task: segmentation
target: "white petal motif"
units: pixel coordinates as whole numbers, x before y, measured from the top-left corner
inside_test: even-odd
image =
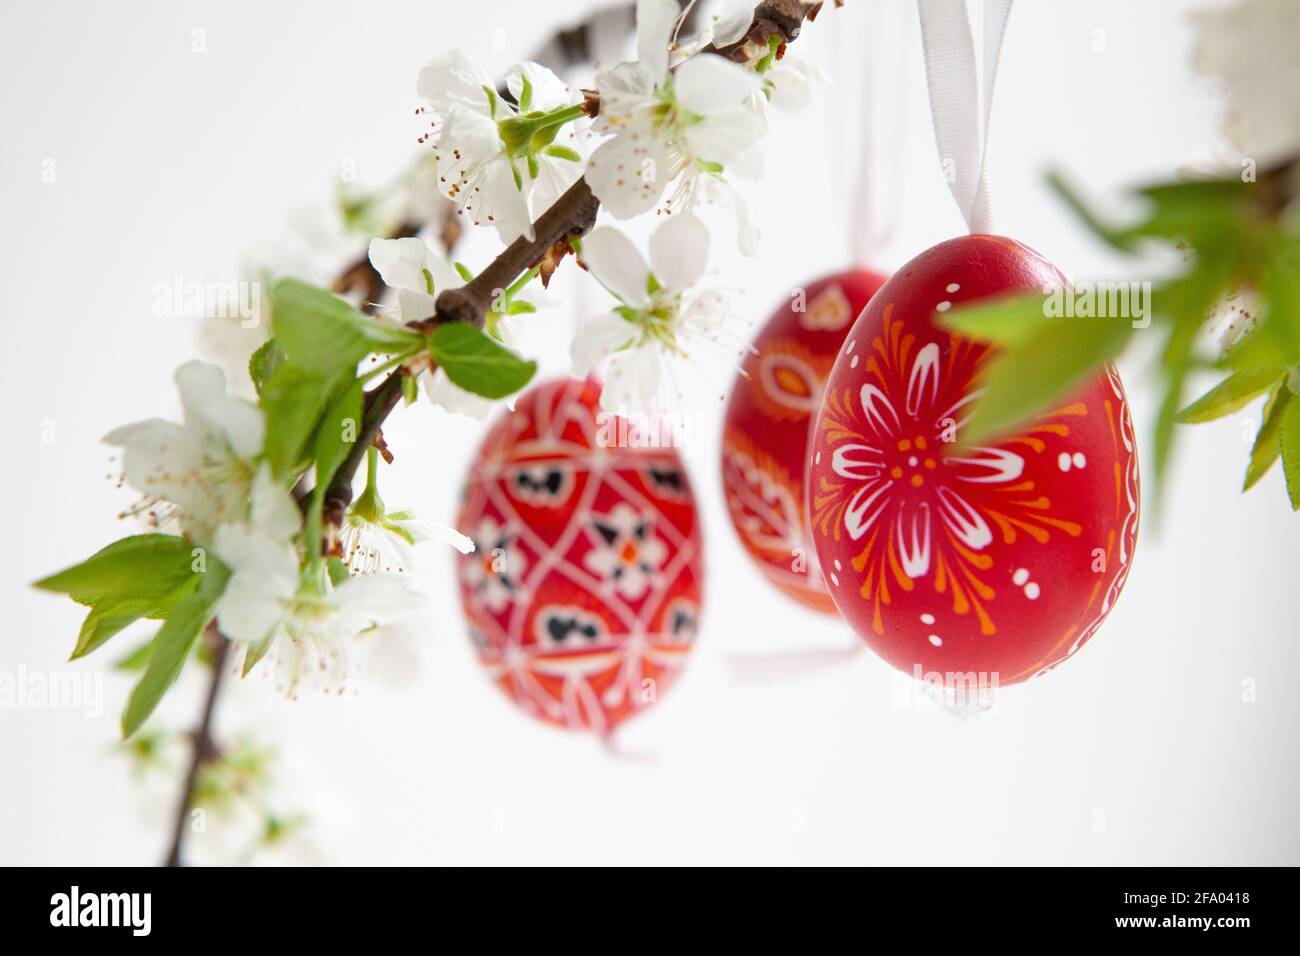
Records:
[[[906,404],[907,415],[917,417],[923,407],[927,407],[937,399],[940,375],[939,362],[939,346],[935,343],[929,343],[919,350],[915,356],[907,387]]]
[[[880,450],[864,444],[846,444],[835,448],[832,459],[832,470],[840,477],[852,480],[873,479],[880,477],[885,465],[884,459]]]
[[[858,540],[869,530],[890,501],[885,493],[895,484],[892,480],[873,479],[865,482],[853,496],[845,510],[844,524],[852,540]]]
[[[922,502],[913,509],[904,509],[898,517],[896,538],[903,573],[914,580],[924,576],[929,570],[931,558],[931,513],[929,504]]]
[[[981,550],[993,542],[993,535],[983,517],[960,495],[948,488],[940,486],[938,490],[941,506],[941,515],[949,530],[965,545],[972,550]]]
[[[888,397],[877,387],[867,383],[860,389],[860,399],[867,423],[878,437],[888,439],[895,437],[898,431],[900,422],[897,413]]]

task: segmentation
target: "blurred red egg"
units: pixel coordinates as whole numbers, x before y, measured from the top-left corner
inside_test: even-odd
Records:
[[[702,546],[693,492],[678,453],[671,448],[627,447],[628,424],[599,409],[599,384],[566,379],[535,386],[495,421],[471,465],[457,526],[474,539],[477,550],[458,559],[458,577],[463,606],[480,659],[493,679],[524,711],[558,726],[604,734],[660,698],[677,676],[694,641],[702,594]]]
[[[825,383],[850,327],[885,279],[864,269],[835,274],[793,291],[789,301],[770,317],[753,343],[757,354],[747,355],[727,405],[722,445],[722,479],[729,515],[743,546],[769,580],[788,595],[812,608],[834,614],[835,608],[817,566],[816,555],[809,536],[804,485],[812,420],[819,406]]]
[[[1011,435],[981,447],[962,447],[960,433],[975,401],[990,348],[937,327],[934,316],[959,304],[1019,290],[1041,290],[1063,284],[1060,272],[1030,249],[1002,236],[975,235],[947,241],[917,256],[885,283],[853,326],[830,375],[814,429],[809,489],[813,535],[825,578],[840,612],[874,651],[894,666],[915,675],[975,673],[989,681],[1008,685],[1035,676],[1064,661],[1092,637],[1114,605],[1130,569],[1136,542],[1139,506],[1138,464],[1128,404],[1118,373],[1110,367]]]

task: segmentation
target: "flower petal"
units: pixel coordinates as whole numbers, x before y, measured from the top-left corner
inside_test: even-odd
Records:
[[[651,344],[617,352],[610,360],[603,384],[600,403],[604,410],[621,415],[655,412],[663,373],[663,358],[659,349]]]
[[[259,468],[252,485],[250,514],[253,527],[275,540],[287,540],[297,533],[302,524],[302,515],[292,495],[278,482],[273,478],[269,464],[264,462]]]
[[[637,54],[639,63],[653,77],[662,77],[667,73],[669,46],[676,23],[682,11],[676,0],[637,0],[636,7],[637,39]]]
[[[427,283],[423,272],[427,267],[427,260],[433,252],[426,240],[415,236],[395,239],[371,239],[368,250],[369,260],[386,285],[395,289],[408,289],[423,292],[427,290]]]
[[[453,107],[458,105],[486,116],[490,116],[490,102],[486,90],[495,90],[495,84],[483,68],[462,51],[453,49],[438,54],[420,71],[417,81],[417,95],[428,102],[435,113],[444,118]]]
[[[461,388],[450,381],[442,369],[436,369],[432,375],[426,374],[422,376],[425,393],[432,403],[451,413],[464,415],[483,422],[490,417],[496,406],[493,401]]]
[[[195,425],[223,440],[237,456],[247,458],[261,454],[266,422],[261,411],[249,403],[226,393],[225,374],[219,367],[199,361],[191,361],[179,367],[175,375],[187,424]]]
[[[472,553],[475,549],[474,540],[453,528],[433,522],[412,519],[391,522],[391,524],[409,535],[415,543],[434,540],[449,544],[463,554]]]
[[[436,309],[436,297],[421,291],[416,291],[409,289],[400,289],[398,293],[398,313],[402,324],[423,320],[433,316]]]
[[[653,233],[649,241],[650,258],[655,276],[666,289],[677,292],[684,291],[696,283],[704,274],[709,252],[709,231],[699,218],[687,212],[670,216]]]
[[[725,46],[738,42],[748,31],[754,20],[754,5],[746,0],[733,0],[727,12],[723,13],[713,27],[711,42],[718,47]]]
[[[325,600],[336,609],[337,620],[332,624],[337,634],[344,637],[354,635],[372,624],[381,626],[422,610],[427,604],[426,598],[411,587],[407,578],[397,574],[377,573],[350,577],[335,588]]]
[[[766,118],[758,111],[746,106],[740,106],[708,116],[685,130],[681,137],[684,147],[693,157],[725,166],[745,155],[747,150],[760,140],[766,131]]]
[[[572,375],[579,378],[586,377],[604,357],[627,347],[638,337],[638,330],[634,325],[615,313],[608,313],[588,320],[581,324],[574,336],[571,345]]]
[[[512,67],[506,75],[505,82],[508,89],[518,103],[523,89],[523,78],[527,77],[532,93],[532,98],[528,110],[533,111],[548,111],[578,102],[580,96],[548,68],[530,61]]]
[[[647,126],[634,126],[623,128],[596,149],[588,161],[585,178],[592,191],[610,214],[619,219],[629,219],[652,209],[664,191],[671,168],[671,160],[666,143]]]
[[[731,209],[735,215],[737,244],[742,256],[755,257],[759,252],[761,236],[761,226],[741,192],[720,176],[709,175],[702,178],[704,185],[704,196],[707,201],[714,202]]]
[[[601,226],[591,231],[582,242],[581,257],[593,277],[626,305],[642,308],[650,303],[647,285],[649,270],[637,247],[618,229],[608,226]]]
[[[734,110],[749,97],[762,88],[762,78],[752,70],[714,54],[701,54],[685,61],[674,72],[674,92],[677,99],[688,111],[705,117]]]

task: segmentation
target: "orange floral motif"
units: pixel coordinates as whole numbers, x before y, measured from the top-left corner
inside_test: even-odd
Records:
[[[882,609],[894,603],[895,595],[925,585],[949,601],[957,616],[973,614],[984,637],[996,634],[994,557],[987,549],[998,539],[1012,545],[1022,534],[1043,545],[1057,535],[1079,538],[1083,527],[1055,510],[1051,501],[1026,474],[1026,455],[1043,453],[1046,435],[1069,437],[1072,422],[1090,413],[1084,403],[1073,403],[1043,414],[1018,435],[996,446],[962,447],[955,440],[979,391],[968,388],[990,353],[985,345],[947,333],[935,332],[932,341],[922,343],[893,316],[893,304],[884,305],[882,328],[860,359],[866,374],[864,383],[827,394],[820,423],[824,444],[818,455],[831,454],[830,469],[822,469],[811,499],[813,526],[820,535],[862,544],[850,562],[859,579],[859,594],[872,608],[871,627],[878,636],[885,633]],[[858,343],[850,341],[844,354],[853,355]]]

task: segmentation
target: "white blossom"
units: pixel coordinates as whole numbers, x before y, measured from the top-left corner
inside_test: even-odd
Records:
[[[433,147],[437,161],[439,189],[477,224],[493,224],[506,244],[521,235],[533,239],[531,201],[538,215],[581,175],[582,167],[576,136],[566,125],[581,114],[578,95],[563,84],[552,72],[532,62],[512,68],[505,83],[519,108],[497,95],[495,83],[479,64],[459,50],[441,53],[420,71],[416,89],[434,116]]]
[[[594,194],[616,218],[627,219],[652,209],[671,183],[677,183],[666,204],[669,211],[689,212],[704,183],[734,173],[744,176],[756,173],[754,148],[766,130],[765,112],[753,97],[762,89],[762,78],[752,70],[713,54],[695,54],[670,70],[668,48],[680,11],[674,0],[638,0],[637,61],[626,62],[599,74],[595,80],[601,103],[596,130],[612,135],[591,156],[585,177]]]
[[[267,465],[258,471],[252,490],[249,522],[223,524],[216,532],[214,550],[232,573],[216,606],[216,618],[223,636],[242,645],[243,654],[263,654],[273,666],[279,689],[293,697],[302,681],[341,692],[348,677],[357,637],[421,609],[425,601],[400,575],[378,574],[350,577],[338,584],[305,588],[293,539],[301,525],[301,517],[292,496],[272,478]]]
[[[693,349],[700,346],[720,346],[727,350],[740,349],[725,328],[730,311],[726,297],[714,290],[690,291],[703,274],[708,256],[708,231],[694,214],[673,215],[656,229],[650,240],[651,268],[628,238],[615,228],[603,226],[593,230],[583,242],[582,258],[590,272],[621,304],[612,312],[586,322],[576,333],[571,350],[573,374],[582,378],[607,358],[601,405],[608,411],[624,414],[656,412],[662,405],[661,390],[672,381],[672,362],[694,358]]]
[[[164,519],[174,518],[183,532],[199,542],[206,542],[219,524],[243,518],[266,430],[262,411],[247,401],[227,394],[225,376],[220,368],[195,360],[180,367],[175,374],[183,411],[183,424],[154,418],[115,429],[102,440],[122,449],[122,471],[127,482],[145,496],[145,502],[134,510],[150,510]]]
[[[411,571],[415,566],[415,545],[431,541],[440,541],[449,544],[462,553],[471,553],[474,549],[473,540],[454,529],[434,522],[419,520],[411,512],[399,512],[372,514],[355,508],[349,511],[340,535],[340,544],[345,560],[353,574]]]

